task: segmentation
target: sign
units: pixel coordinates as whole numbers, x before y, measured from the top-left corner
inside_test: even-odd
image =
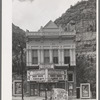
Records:
[[[53,69],[54,67],[54,65],[52,64],[42,64],[38,67],[41,69]]]
[[[64,70],[49,70],[48,73],[48,81],[60,81],[64,80]]]
[[[21,95],[22,95],[22,81],[20,80],[14,80],[13,85],[13,95],[18,95],[16,96]]]
[[[61,70],[55,69],[57,70],[51,69],[41,69],[39,70],[28,70],[27,73],[27,81],[32,81],[45,82],[53,82],[64,81],[66,79],[67,81],[67,78],[65,74],[67,73],[63,70]]]
[[[90,98],[90,84],[88,83],[82,83],[80,87],[80,97],[83,98]]]
[[[27,71],[27,81],[45,81],[45,70],[32,70],[30,71],[31,70]]]

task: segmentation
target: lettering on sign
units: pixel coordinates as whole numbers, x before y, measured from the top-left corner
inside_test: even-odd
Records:
[[[48,80],[51,81],[55,81],[64,80],[64,71],[62,70],[49,70],[48,73]]]
[[[39,66],[41,70],[42,69],[53,69],[54,67],[54,65],[48,64],[44,64],[46,65],[41,65]]]
[[[46,82],[44,81],[53,82],[61,81],[65,80],[65,71],[64,70],[60,70],[46,69],[49,71],[45,71],[45,69],[40,69],[42,70],[37,70],[27,71],[27,81],[39,81]]]
[[[43,70],[35,70],[33,71],[27,71],[27,81],[44,81],[45,79],[45,71]]]

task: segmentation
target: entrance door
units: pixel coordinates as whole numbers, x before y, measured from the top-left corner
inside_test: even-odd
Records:
[[[77,87],[77,98],[80,98],[80,87]]]
[[[36,84],[30,84],[30,95],[33,96],[37,96],[38,95],[38,91],[37,86]]]

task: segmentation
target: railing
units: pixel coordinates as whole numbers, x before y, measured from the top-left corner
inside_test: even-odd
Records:
[[[57,36],[70,35],[76,35],[76,33],[74,32],[60,32],[62,33],[58,32],[60,33],[56,32],[28,32],[27,31],[26,36]]]

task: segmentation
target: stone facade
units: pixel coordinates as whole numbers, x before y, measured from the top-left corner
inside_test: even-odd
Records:
[[[57,26],[54,22],[50,21],[45,25],[46,26],[39,28],[41,29],[36,32],[32,32],[28,31],[26,33],[27,38],[26,47],[27,50],[26,55],[27,75],[27,94],[30,96],[36,96],[34,95],[44,96],[45,94],[45,90],[47,90],[47,95],[49,95],[51,90],[53,87],[62,88],[66,89],[68,91],[69,95],[75,97],[76,95],[76,70],[75,72],[76,66],[75,48],[76,49],[75,43],[75,39],[76,35],[74,30],[70,32],[64,32],[62,28]]]

